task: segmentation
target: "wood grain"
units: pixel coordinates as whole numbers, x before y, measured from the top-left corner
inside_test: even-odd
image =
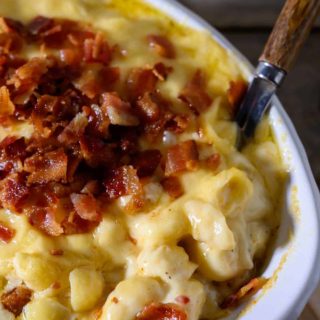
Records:
[[[318,14],[320,7],[320,0],[287,0],[280,14],[259,60],[262,61],[266,61],[286,71],[289,71],[302,45],[306,39],[312,26],[314,21]]]
[[[188,6],[207,20],[217,28],[225,28],[232,29],[243,28],[255,30],[267,29],[273,26],[281,10],[285,1],[283,0],[178,0]],[[320,18],[319,15],[314,26],[320,27]]]

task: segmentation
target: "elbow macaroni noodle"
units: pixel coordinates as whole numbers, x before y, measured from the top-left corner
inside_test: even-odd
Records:
[[[151,302],[174,303],[177,296],[188,296],[191,302],[182,306],[188,315],[188,320],[215,319],[219,316],[218,300],[233,291],[226,284],[226,280],[236,287],[243,279],[250,279],[255,263],[265,257],[270,235],[277,225],[279,196],[285,174],[276,144],[273,142],[267,117],[262,123],[252,143],[241,153],[234,148],[236,129],[225,109],[227,89],[231,80],[241,78],[241,72],[236,61],[207,34],[176,25],[167,17],[136,0],[126,1],[79,0],[59,1],[52,0],[30,1],[27,6],[23,0],[1,0],[0,5],[0,14],[25,21],[39,14],[47,16],[62,17],[90,22],[95,27],[104,31],[111,42],[118,43],[127,50],[129,58],[113,62],[125,70],[135,66],[155,63],[159,58],[151,53],[144,41],[148,33],[164,33],[172,39],[177,51],[177,58],[172,61],[174,72],[159,88],[165,96],[176,98],[196,67],[207,71],[208,89],[215,97],[212,107],[200,117],[202,133],[186,132],[178,137],[167,135],[164,143],[169,145],[178,141],[193,139],[205,147],[200,148],[200,157],[208,153],[218,152],[221,156],[221,164],[215,172],[200,167],[197,171],[183,174],[181,180],[186,193],[174,202],[164,193],[160,184],[151,183],[145,187],[146,195],[153,205],[149,212],[128,215],[121,210],[121,204],[127,200],[122,198],[104,214],[103,220],[93,233],[50,238],[33,229],[22,215],[13,215],[4,210],[0,210],[0,219],[17,229],[17,234],[10,244],[0,244],[0,291],[5,292],[16,283],[23,282],[34,291],[32,301],[24,307],[20,320],[65,320],[69,319],[90,320],[133,320],[138,312]],[[30,127],[21,125],[11,129],[14,133],[24,136],[30,135]],[[0,307],[0,319],[13,319],[12,315]],[[49,255],[52,249],[62,249],[65,253],[60,256]],[[0,139],[11,133],[7,128],[0,128]],[[35,52],[25,52],[31,56]]]

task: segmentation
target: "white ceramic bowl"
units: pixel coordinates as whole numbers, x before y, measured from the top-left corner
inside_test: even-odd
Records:
[[[284,206],[282,221],[274,251],[268,266],[262,276],[272,278],[271,285],[251,299],[250,306],[241,307],[247,310],[237,310],[229,319],[234,319],[240,311],[240,319],[247,320],[294,320],[298,317],[310,296],[316,287],[320,277],[320,199],[319,192],[313,177],[305,151],[293,126],[288,116],[284,110],[279,100],[275,97],[270,112],[271,124],[285,163],[287,164],[290,174],[285,193]],[[234,48],[219,32],[199,17],[174,0],[144,0],[171,16],[175,20],[192,28],[209,31],[214,39],[230,52],[239,62],[249,80],[253,68],[243,55]]]

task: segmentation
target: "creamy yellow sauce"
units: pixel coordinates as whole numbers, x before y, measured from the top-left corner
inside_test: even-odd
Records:
[[[220,297],[230,293],[226,281],[234,287],[250,276],[256,262],[264,256],[271,232],[278,224],[278,204],[285,174],[276,144],[272,140],[268,117],[261,124],[253,142],[241,153],[234,148],[236,129],[226,109],[227,102],[226,94],[230,81],[243,77],[237,62],[207,34],[176,24],[163,14],[137,0],[100,1],[96,0],[70,0],[66,1],[46,0],[25,2],[21,0],[1,0],[0,5],[0,15],[14,18],[25,22],[37,15],[60,17],[88,22],[105,33],[110,44],[117,44],[127,53],[125,57],[116,57],[111,64],[121,68],[124,78],[129,68],[154,64],[162,60],[175,68],[167,80],[159,85],[159,89],[164,96],[175,100],[186,82],[197,68],[204,70],[208,79],[208,91],[214,100],[208,111],[200,116],[201,133],[188,131],[177,137],[167,137],[166,144],[190,139],[210,145],[210,152],[218,152],[221,156],[221,164],[216,171],[201,169],[181,176],[185,194],[175,201],[170,200],[159,183],[151,183],[145,186],[146,195],[153,204],[147,212],[131,215],[124,214],[122,207],[126,200],[122,198],[105,212],[102,222],[92,233],[49,238],[30,226],[24,216],[1,210],[0,219],[18,231],[11,244],[0,244],[0,291],[4,292],[22,282],[34,291],[32,301],[26,305],[18,319],[29,320],[63,320],[67,319],[90,320],[131,320],[146,305],[153,301],[176,303],[175,298],[182,295],[190,297],[190,303],[183,305],[189,320],[216,319],[225,313],[219,309],[217,302]],[[160,59],[149,47],[145,39],[147,34],[166,34],[175,45],[177,56],[174,60]],[[8,129],[0,127],[0,140],[11,134],[30,136],[31,127],[26,124]],[[15,319],[12,314],[0,307],[0,319]],[[63,249],[64,255],[55,257],[50,254],[51,249]],[[41,55],[30,49],[25,55]]]

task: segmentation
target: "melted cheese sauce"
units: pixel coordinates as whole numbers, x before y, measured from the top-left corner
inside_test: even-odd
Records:
[[[147,304],[153,301],[176,303],[175,298],[182,295],[190,297],[190,302],[183,306],[190,320],[218,318],[225,313],[218,308],[218,301],[227,294],[243,280],[250,278],[257,262],[265,256],[270,237],[279,222],[278,204],[285,173],[276,145],[273,141],[267,117],[261,124],[253,142],[241,153],[234,148],[236,129],[225,108],[227,104],[226,93],[231,80],[242,78],[241,70],[231,56],[205,33],[201,33],[179,25],[152,8],[136,0],[125,1],[73,0],[64,1],[48,0],[26,2],[21,0],[1,0],[0,5],[0,15],[14,18],[25,22],[37,15],[60,17],[88,22],[105,33],[110,44],[117,44],[127,55],[113,59],[112,64],[120,67],[124,78],[130,68],[154,64],[162,60],[175,68],[174,72],[158,87],[164,96],[175,100],[186,82],[197,68],[205,70],[208,81],[208,92],[215,98],[212,107],[200,116],[201,130],[186,132],[177,137],[167,133],[164,140],[166,145],[190,139],[209,146],[209,150],[201,150],[200,157],[207,152],[218,152],[221,156],[221,164],[215,172],[203,169],[182,175],[185,194],[175,201],[171,201],[158,183],[149,183],[145,188],[146,195],[153,204],[146,212],[133,215],[126,215],[120,207],[128,200],[123,197],[105,212],[103,220],[93,233],[49,238],[31,227],[23,215],[16,215],[4,210],[0,210],[0,219],[18,231],[11,244],[0,244],[0,291],[6,291],[23,281],[34,291],[33,299],[24,308],[18,319],[29,320],[49,319],[54,320],[74,319],[83,320],[131,320]],[[174,44],[177,52],[177,58],[173,60],[161,59],[151,51],[145,39],[151,33],[167,35]],[[24,124],[9,129],[0,127],[0,140],[10,134],[30,136],[31,126]],[[15,319],[12,314],[0,307],[0,319]],[[55,249],[62,249],[65,253],[61,256],[54,256],[49,253]],[[26,52],[27,56],[40,54],[31,50]]]

